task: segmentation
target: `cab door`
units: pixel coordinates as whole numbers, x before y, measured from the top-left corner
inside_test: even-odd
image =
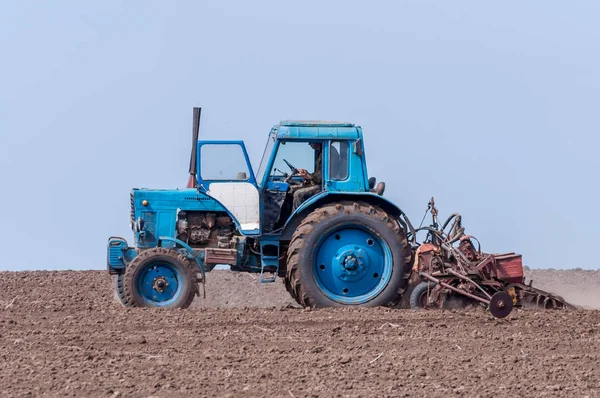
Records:
[[[255,178],[243,141],[199,141],[197,151],[198,174],[197,179],[200,190],[221,203],[237,221],[241,228],[242,233],[248,235],[255,235],[260,234],[260,197]]]

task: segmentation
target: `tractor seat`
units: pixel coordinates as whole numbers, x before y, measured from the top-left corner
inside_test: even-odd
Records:
[[[369,185],[369,192],[373,192],[380,196],[382,196],[385,190],[385,182],[380,182],[375,186],[376,181],[376,177],[370,177],[368,181]]]

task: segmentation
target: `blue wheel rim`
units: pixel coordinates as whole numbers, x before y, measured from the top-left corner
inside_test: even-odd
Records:
[[[361,304],[369,301],[378,296],[385,288],[391,280],[393,262],[391,250],[385,241],[371,230],[359,225],[346,225],[329,231],[321,237],[317,243],[313,263],[313,272],[317,286],[329,299],[342,304]]]
[[[168,306],[177,300],[182,293],[183,283],[182,278],[178,270],[170,264],[165,262],[154,262],[141,269],[137,283],[138,290],[143,301],[148,305],[161,307]]]

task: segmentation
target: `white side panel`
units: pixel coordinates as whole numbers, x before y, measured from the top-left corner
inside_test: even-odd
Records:
[[[207,194],[222,203],[238,220],[243,230],[259,230],[259,210],[260,206],[259,201],[259,193],[257,188],[252,184],[244,182],[225,182],[221,183],[211,183],[210,188]]]

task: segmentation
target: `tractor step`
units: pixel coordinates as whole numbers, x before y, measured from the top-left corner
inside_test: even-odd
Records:
[[[259,278],[259,283],[272,283],[276,281],[277,276],[279,268],[279,240],[273,240],[263,239],[260,244],[261,248],[261,270]],[[273,272],[273,276],[265,276],[265,272]]]
[[[259,279],[259,283],[272,283],[276,281],[278,271],[279,261],[278,257],[268,257],[262,256],[261,261],[261,271]],[[270,269],[274,269],[273,276],[269,277],[265,276],[265,272],[271,272],[269,271],[265,271],[265,268]]]

